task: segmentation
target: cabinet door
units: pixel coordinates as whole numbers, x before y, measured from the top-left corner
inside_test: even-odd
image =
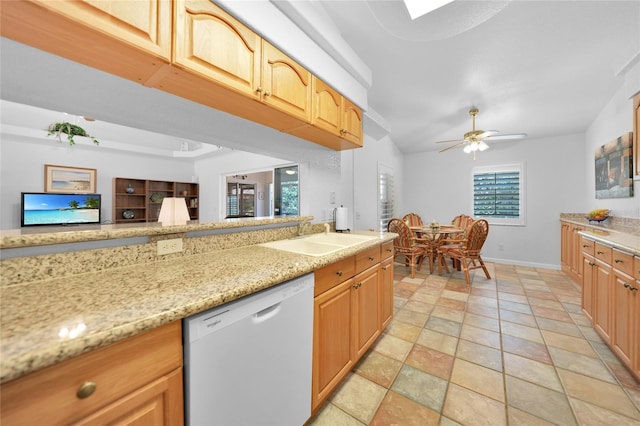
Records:
[[[122,425],[173,425],[180,426],[184,424],[183,392],[182,385],[182,367],[159,379],[104,408],[76,423],[78,425],[103,425],[107,424]]]
[[[171,52],[171,2],[163,0],[153,0],[130,2],[115,0],[85,0],[81,1],[63,0],[30,0],[22,1],[2,2],[2,35],[28,45],[139,83],[144,83],[165,64],[169,64]]]
[[[569,239],[569,224],[561,221],[561,265],[563,272],[568,267]]]
[[[355,311],[354,337],[356,359],[359,359],[379,335],[381,330],[380,326],[381,322],[380,317],[380,288],[379,286],[380,268],[378,264],[356,276],[353,282]]]
[[[381,332],[390,322],[393,316],[394,299],[393,296],[393,277],[394,273],[393,266],[393,258],[388,258],[381,263],[380,270],[380,297],[381,301],[380,306],[380,316],[381,324],[380,328]]]
[[[342,137],[347,140],[357,145],[362,146],[362,111],[354,103],[343,97],[342,104],[342,115],[341,113],[342,121]]]
[[[307,123],[311,122],[311,73],[282,52],[264,40],[262,40],[262,61],[261,92],[263,102],[288,114],[298,118]],[[276,123],[273,127],[281,127]]]
[[[341,136],[342,95],[321,80],[312,75],[312,114],[311,123],[315,126],[338,136]]]
[[[637,339],[635,325],[635,312],[637,304],[637,291],[630,290],[634,287],[634,279],[627,275],[614,270],[613,297],[611,301],[611,307],[613,323],[612,339],[612,347],[623,363],[629,367],[632,367],[631,362],[634,345]]]
[[[634,158],[635,164],[634,168],[636,177],[640,176],[640,94],[636,94],[633,99],[633,116],[634,130],[633,134]]]
[[[354,354],[352,342],[353,338],[352,331],[353,314],[352,287],[354,280],[349,279],[316,297],[314,303],[313,365],[312,384],[312,409],[315,410],[349,371],[354,363]]]
[[[612,282],[613,278],[610,266],[596,260],[596,272],[594,287],[594,327],[599,333],[606,343],[610,345],[611,321],[611,312],[610,303],[612,296]]]
[[[259,99],[258,90],[260,79],[261,38],[248,28],[209,0],[176,0],[175,5],[175,14],[174,49],[173,60],[175,64],[200,74],[233,90],[254,98]]]
[[[582,305],[583,312],[592,322],[594,313],[593,310],[593,297],[595,277],[595,267],[594,259],[583,255],[583,274]]]

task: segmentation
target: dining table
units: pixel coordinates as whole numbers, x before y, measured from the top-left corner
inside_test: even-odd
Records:
[[[448,240],[457,235],[461,235],[465,232],[463,229],[450,225],[439,225],[437,226],[427,225],[421,226],[411,226],[410,228],[415,235],[418,242],[428,246],[430,253],[430,273],[433,273],[435,262],[437,255],[438,248]]]

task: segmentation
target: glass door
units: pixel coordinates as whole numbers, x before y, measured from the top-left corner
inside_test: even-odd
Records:
[[[297,165],[293,165],[274,169],[274,216],[282,215],[295,216],[299,215],[299,171]]]
[[[255,184],[227,183],[227,218],[252,217],[255,215]]]

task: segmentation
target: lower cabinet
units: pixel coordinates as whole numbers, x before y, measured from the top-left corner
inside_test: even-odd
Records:
[[[594,328],[633,375],[640,381],[640,294],[640,261],[631,254],[582,237],[583,283],[582,310],[591,320]]]
[[[107,424],[130,425],[136,424],[183,425],[182,336],[180,320],[172,323],[103,348],[82,355],[3,384],[0,393],[1,412],[0,423],[4,425],[67,424],[100,425]]]
[[[312,381],[312,411],[315,412],[362,356],[371,346],[380,335],[392,317],[393,305],[393,243],[388,242],[316,271],[314,314],[313,368]]]

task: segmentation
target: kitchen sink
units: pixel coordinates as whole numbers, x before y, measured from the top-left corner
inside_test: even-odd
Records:
[[[354,234],[324,233],[312,234],[307,236],[297,237],[285,240],[281,240],[260,244],[262,246],[290,252],[313,256],[322,256],[369,241],[378,239],[374,236],[358,235]]]

